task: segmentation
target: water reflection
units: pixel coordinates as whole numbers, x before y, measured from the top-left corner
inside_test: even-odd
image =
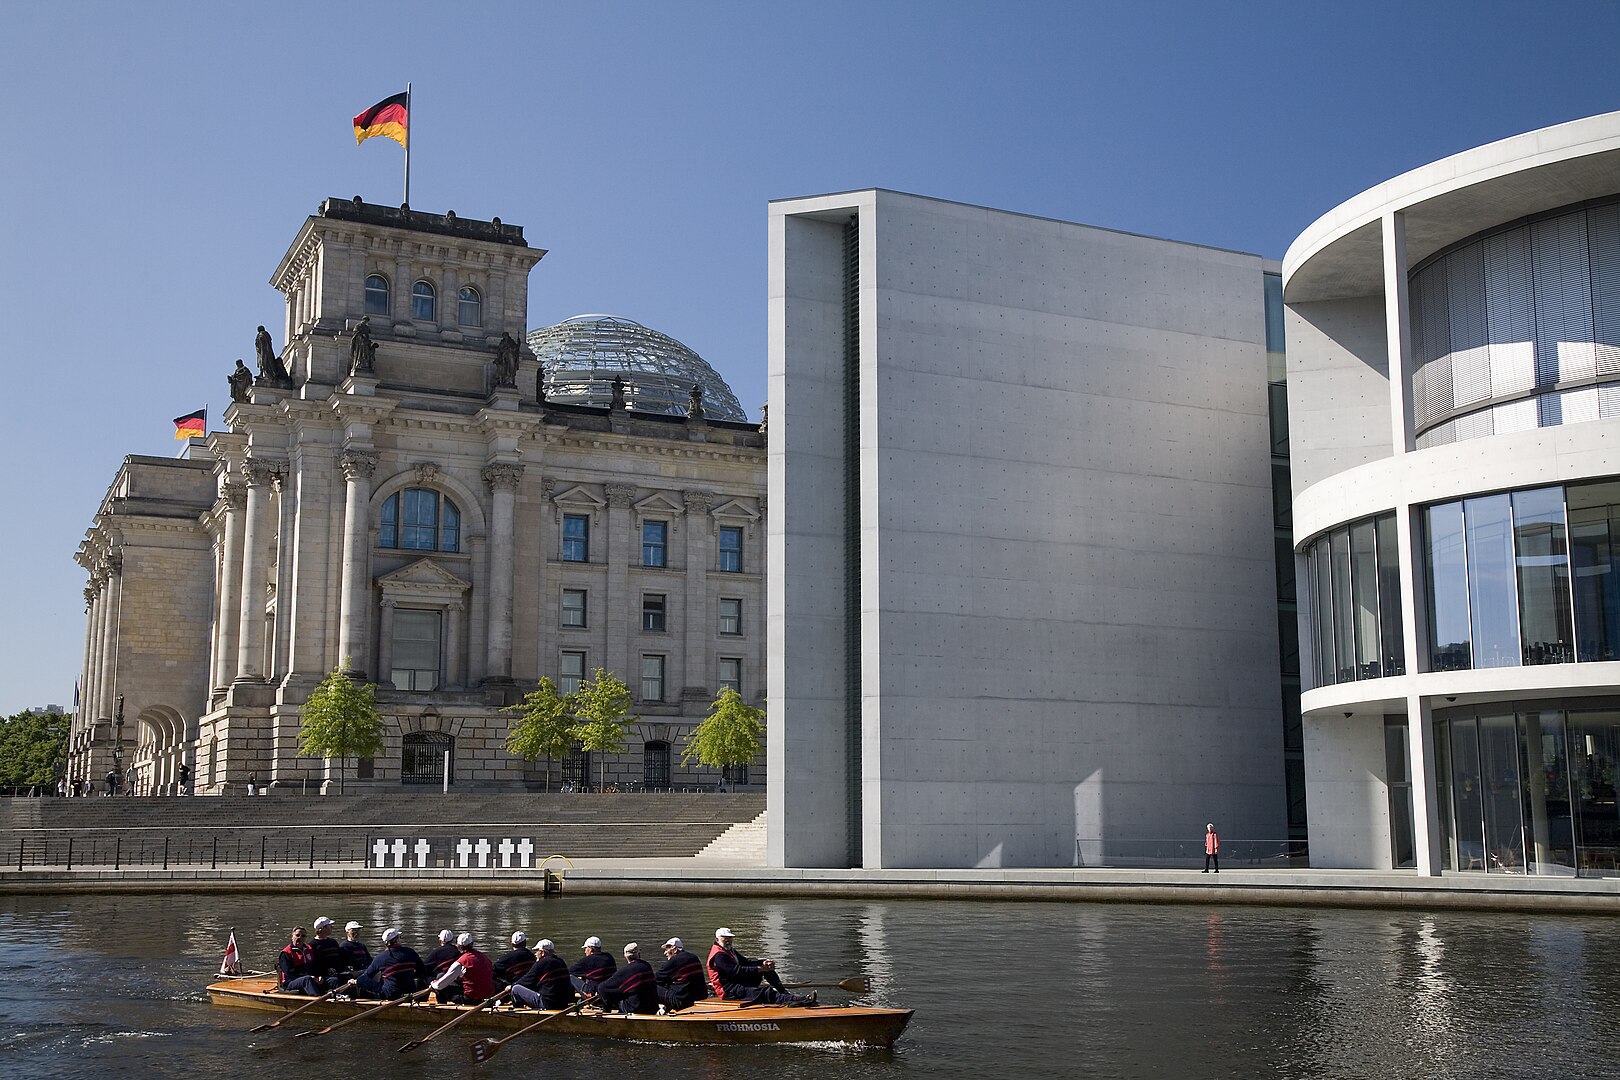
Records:
[[[370,943],[391,923],[422,945],[441,927],[471,930],[486,941],[504,940],[515,929],[555,939],[571,959],[586,936],[600,934],[615,950],[628,940],[706,942],[715,926],[732,925],[745,951],[779,957],[788,980],[826,982],[863,974],[874,984],[870,999],[919,1010],[895,1051],[793,1047],[683,1048],[537,1040],[508,1048],[508,1070],[657,1076],[661,1080],[761,1075],[822,1080],[834,1068],[841,1080],[982,1075],[1134,1077],[1605,1077],[1620,1054],[1620,929],[1614,920],[1479,914],[1041,904],[728,900],[716,898],[564,898],[289,895],[269,897],[0,897],[0,930],[10,945],[11,977],[0,984],[0,1076],[77,1077],[143,1065],[164,1076],[342,1075],[356,1080],[390,1075],[404,1063],[427,1076],[474,1075],[461,1040],[395,1059],[402,1030],[356,1027],[316,1041],[244,1032],[257,1018],[209,1006],[200,991],[233,925],[248,964],[268,968],[289,926],[321,915],[364,922]]]

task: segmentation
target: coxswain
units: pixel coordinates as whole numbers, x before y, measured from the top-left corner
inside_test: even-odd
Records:
[[[313,936],[309,943],[313,956],[313,975],[327,990],[338,984],[329,981],[338,972],[347,969],[347,963],[337,941],[331,935],[333,920],[322,915],[312,922]]]
[[[456,934],[451,930],[446,929],[439,931],[438,938],[439,945],[423,959],[435,988],[435,999],[441,1003],[453,1000],[453,994],[449,990],[439,991],[437,984],[440,978],[460,956],[462,950],[455,945]],[[459,981],[452,980],[446,985],[459,988]]]
[[[463,931],[454,943],[459,954],[431,984],[437,1000],[442,1003],[478,1005],[494,994],[493,966],[487,955],[475,948],[473,934]]]
[[[511,940],[512,950],[494,961],[493,968],[494,977],[498,985],[503,988],[511,985],[530,969],[536,958],[534,953],[526,945],[526,935],[522,930],[512,933]]]
[[[617,966],[612,956],[604,950],[602,940],[594,935],[586,939],[582,947],[585,955],[569,967],[572,984],[578,993],[585,995],[595,994],[600,982],[615,973]]]
[[[617,1009],[620,1013],[654,1014],[658,1011],[659,999],[654,973],[650,965],[640,957],[639,945],[632,942],[623,947],[625,965],[599,984],[598,991],[603,1009]]]
[[[734,949],[734,933],[726,926],[715,931],[715,944],[711,947],[707,961],[710,986],[717,998],[743,1001],[753,1004],[807,1005],[816,1003],[815,993],[806,997],[789,993],[783,987],[772,959],[749,959]]]
[[[337,944],[343,956],[343,970],[354,976],[367,969],[373,960],[367,947],[360,938],[359,931],[364,927],[356,921],[349,921],[345,927],[345,939]]]
[[[306,939],[306,930],[302,927],[297,927],[292,931],[289,944],[282,949],[277,960],[279,980],[278,989],[282,992],[318,997],[323,991],[314,976],[314,954]]]
[[[514,1001],[532,1008],[551,1010],[566,1008],[574,1003],[575,991],[571,982],[567,964],[555,954],[555,943],[549,939],[541,939],[537,944],[537,959],[526,974],[511,985]]]
[[[401,931],[391,926],[382,935],[383,948],[357,980],[356,994],[390,1000],[416,991],[427,985],[427,970],[419,954],[401,942]]]
[[[663,944],[665,962],[655,973],[659,1000],[668,1012],[676,1012],[710,996],[710,989],[706,981],[703,963],[692,953],[686,950],[680,937],[672,937]]]

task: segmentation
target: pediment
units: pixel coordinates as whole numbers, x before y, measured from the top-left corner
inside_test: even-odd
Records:
[[[377,578],[377,584],[385,592],[413,592],[460,593],[471,589],[471,583],[445,568],[430,558],[424,558]]]
[[[607,505],[605,499],[597,495],[584,485],[574,485],[559,492],[553,496],[553,501],[559,505],[600,509]]]
[[[761,518],[760,514],[737,499],[729,499],[712,508],[711,515],[716,518],[744,521],[750,523],[757,523]]]
[[[639,514],[645,516],[669,516],[683,513],[684,507],[664,494],[655,493],[633,504],[635,511]]]

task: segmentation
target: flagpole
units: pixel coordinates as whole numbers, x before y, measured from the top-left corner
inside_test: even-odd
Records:
[[[414,120],[411,105],[412,84],[408,81],[407,86],[406,119],[405,169],[404,174],[404,191],[403,204],[409,207],[410,145],[414,138]]]

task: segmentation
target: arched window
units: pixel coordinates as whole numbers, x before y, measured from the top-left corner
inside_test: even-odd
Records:
[[[458,324],[464,326],[479,327],[483,325],[481,296],[477,289],[471,286],[463,286],[458,292]]]
[[[431,322],[436,320],[436,291],[433,285],[425,280],[419,280],[412,286],[412,319]]]
[[[453,502],[430,489],[408,488],[389,497],[382,505],[379,524],[379,547],[409,550],[459,552],[460,514]]]
[[[643,785],[645,790],[651,791],[667,789],[670,785],[671,751],[669,743],[655,740],[644,743],[644,766]]]
[[[364,309],[367,314],[387,315],[390,311],[390,292],[388,280],[379,274],[366,277],[364,295]]]
[[[402,744],[401,784],[442,784],[446,776],[445,762],[448,751],[450,765],[449,782],[454,784],[455,741],[452,736],[439,732],[409,732],[404,734]]]

